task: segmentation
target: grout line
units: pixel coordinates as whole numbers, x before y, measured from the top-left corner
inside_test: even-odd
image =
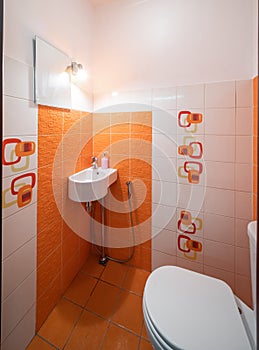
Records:
[[[66,349],[65,348],[69,341],[79,321],[84,311],[82,308],[80,315],[79,313],[79,315],[72,328],[71,329],[71,330],[62,348],[62,349]]]
[[[36,334],[35,336],[37,336],[46,343],[54,348],[54,349],[59,350],[59,348],[58,348],[46,339],[37,333]]]

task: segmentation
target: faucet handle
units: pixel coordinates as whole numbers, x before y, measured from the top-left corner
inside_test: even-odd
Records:
[[[94,156],[92,156],[92,160],[93,162],[97,162],[98,158]]]

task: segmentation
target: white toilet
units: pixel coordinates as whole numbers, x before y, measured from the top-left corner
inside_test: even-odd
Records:
[[[164,266],[152,271],[146,283],[143,298],[143,310],[145,323],[151,343],[156,350],[239,350],[256,349],[255,342],[256,313],[234,295],[230,287],[223,281],[194,272],[174,266]],[[250,243],[250,254],[253,300],[254,306],[256,299],[256,221],[248,224],[248,232]]]

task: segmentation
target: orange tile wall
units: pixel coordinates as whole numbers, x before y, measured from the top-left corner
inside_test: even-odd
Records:
[[[99,158],[99,166],[103,151],[108,151],[110,166],[118,169],[118,179],[110,188],[110,192],[107,197],[107,201],[111,200],[112,195],[121,203],[121,207],[125,208],[126,213],[122,213],[106,209],[105,212],[105,224],[107,229],[120,228],[127,229],[131,238],[131,233],[130,219],[128,211],[128,199],[126,182],[132,180],[132,204],[137,206],[133,212],[134,230],[138,243],[135,248],[135,253],[133,258],[130,262],[131,265],[150,271],[151,267],[151,229],[152,203],[151,189],[152,169],[151,165],[152,161],[152,112],[126,112],[122,113],[95,113],[93,116],[93,154]],[[126,248],[109,248],[106,250],[108,254],[114,257],[124,259],[128,257],[131,252],[131,247]],[[95,219],[100,220],[101,205],[96,210]],[[139,179],[143,182],[146,191],[144,191]]]
[[[92,136],[92,115],[85,112],[68,110],[38,105],[38,179],[37,232],[37,315],[36,328],[39,329],[46,318],[84,263],[89,254],[90,244],[78,236],[66,225],[58,208],[54,197],[52,184],[53,176],[53,163],[55,159],[57,182],[61,184],[61,196],[67,183],[67,174],[65,170],[67,165],[75,163],[75,156],[71,151],[69,145],[80,140],[89,139],[89,135]],[[82,150],[76,162],[74,172],[90,166],[92,151],[92,139]],[[62,156],[58,159],[55,158],[57,148],[65,136],[68,142],[64,143]]]
[[[253,102],[254,110],[253,108],[254,122],[253,145],[253,151],[254,149],[253,156],[253,217],[255,221],[257,218],[257,186],[258,166],[257,162],[258,142],[258,76],[253,79]]]

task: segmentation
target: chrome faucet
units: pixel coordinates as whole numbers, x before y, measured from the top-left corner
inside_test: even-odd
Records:
[[[92,169],[98,169],[98,162],[97,164],[98,158],[94,156],[92,158]]]

